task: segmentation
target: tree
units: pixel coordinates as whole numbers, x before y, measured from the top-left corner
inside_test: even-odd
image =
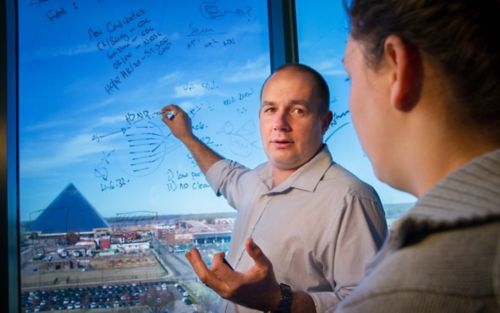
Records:
[[[172,292],[167,288],[163,288],[158,285],[150,285],[145,293],[141,296],[140,303],[148,308],[148,312],[153,313],[163,313],[168,309],[172,309],[174,302],[175,298]]]

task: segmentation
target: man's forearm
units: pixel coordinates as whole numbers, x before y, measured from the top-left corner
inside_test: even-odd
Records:
[[[294,292],[292,306],[292,313],[301,313],[305,312],[312,313],[316,313],[316,310],[314,302],[310,296],[305,292]]]
[[[203,173],[205,174],[212,165],[223,158],[194,135],[182,140],[183,144],[185,145],[192,155]]]

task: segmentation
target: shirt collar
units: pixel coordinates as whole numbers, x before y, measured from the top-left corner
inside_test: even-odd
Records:
[[[272,187],[272,183],[273,179],[272,174],[272,168],[268,161],[264,169],[259,175],[260,179],[268,188],[270,194],[277,193],[281,193],[291,188],[295,188],[311,192],[315,190],[328,168],[333,164],[333,161],[327,145],[323,145],[322,149],[310,160],[299,168],[283,182],[279,185],[273,188]]]

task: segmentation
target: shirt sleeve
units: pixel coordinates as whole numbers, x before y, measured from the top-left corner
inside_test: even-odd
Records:
[[[317,312],[322,312],[333,311],[339,302],[352,292],[358,283],[364,276],[364,268],[377,252],[382,245],[387,234],[387,226],[383,209],[377,197],[375,199],[349,195],[344,200],[344,206],[337,229],[330,233],[331,238],[334,238],[334,252],[328,254],[328,260],[323,261],[332,266],[327,268],[326,273],[332,283],[333,292],[315,292],[309,293],[315,304]]]
[[[249,172],[249,169],[233,161],[224,159],[218,161],[209,168],[206,174],[207,181],[218,197],[219,196],[223,196],[233,208],[238,209],[238,204],[242,199],[244,194],[243,189],[245,178],[245,174]]]

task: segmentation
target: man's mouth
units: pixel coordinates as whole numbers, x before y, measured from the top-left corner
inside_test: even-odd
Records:
[[[292,145],[294,142],[293,140],[283,139],[273,139],[275,140],[271,140],[272,145],[277,148],[279,149],[284,148],[286,148]]]

